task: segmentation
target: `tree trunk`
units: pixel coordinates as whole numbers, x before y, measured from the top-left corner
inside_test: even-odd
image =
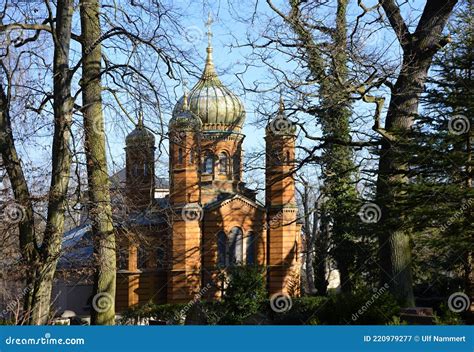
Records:
[[[314,248],[314,244],[312,241],[307,243],[305,267],[306,265],[306,277],[308,292],[310,294],[314,294],[316,291],[315,283],[314,278],[314,258],[313,252]]]
[[[53,65],[54,81],[54,130],[52,154],[52,166],[51,183],[49,191],[49,196],[47,220],[43,242],[40,249],[41,264],[36,266],[34,287],[28,300],[31,306],[26,308],[30,311],[30,323],[35,325],[46,324],[49,318],[50,303],[53,280],[61,249],[61,245],[64,229],[64,223],[71,163],[71,153],[69,145],[73,103],[71,95],[71,79],[69,69],[69,54],[73,8],[73,0],[59,0],[57,4],[56,25],[53,37],[54,43],[54,61]]]
[[[70,132],[72,117],[72,105],[69,65],[69,52],[73,6],[73,0],[58,0],[56,10],[56,26],[53,30],[54,54],[53,62],[54,90],[53,94],[54,100],[53,106],[54,112],[54,130],[52,150],[52,166],[47,218],[41,246],[37,243],[31,198],[19,158],[17,154],[11,130],[11,122],[9,114],[9,97],[1,86],[0,93],[0,124],[2,128],[2,134],[0,140],[0,151],[5,163],[16,201],[22,208],[24,219],[19,225],[20,248],[22,252],[23,262],[26,267],[26,294],[24,298],[24,313],[26,322],[33,325],[42,325],[48,322],[50,311],[52,285],[58,259],[60,255],[61,243],[64,227],[64,215],[66,207],[71,161],[71,152],[69,148]]]
[[[316,249],[315,268],[315,286],[319,296],[320,295],[325,296],[327,293],[327,289],[328,283],[327,276],[330,272],[327,272],[327,258],[328,254],[329,238],[328,233],[329,229],[326,225],[325,226],[326,222],[322,220],[320,222],[318,234],[315,245]]]
[[[35,240],[35,227],[33,213],[33,206],[31,200],[29,189],[14,142],[10,112],[10,99],[8,94],[0,82],[0,154],[11,184],[16,203],[20,206],[19,210],[22,212],[23,220],[18,224],[19,228],[19,238],[20,250],[22,257],[22,265],[28,268],[25,279],[26,287],[33,288],[35,281],[35,269],[38,264],[38,249]],[[32,305],[30,289],[29,289],[24,301],[24,312],[30,312]],[[28,319],[25,315],[21,320]]]
[[[315,238],[317,229],[317,225],[314,221],[317,221],[317,209],[309,210],[310,194],[310,188],[307,182],[303,181],[303,188],[302,201],[304,216],[304,232],[306,240],[305,243],[306,246],[305,251],[305,270],[306,276],[307,290],[309,294],[314,294],[316,291],[314,280],[314,271],[313,264],[314,260],[315,242]],[[310,218],[313,213],[313,224],[311,224]]]
[[[33,325],[42,325],[49,324],[52,317],[50,315],[50,308],[52,304],[51,297],[53,282],[57,261],[52,258],[49,259],[49,264],[39,264],[37,268],[32,286],[27,286],[31,284],[29,282],[26,287],[32,287],[29,305],[25,309],[26,316],[29,318],[29,323]],[[58,252],[61,251],[59,247]]]
[[[448,18],[456,2],[455,0],[434,0],[427,3],[414,34],[410,33],[401,15],[398,7],[393,0],[380,1],[404,51],[401,71],[391,93],[391,99],[385,122],[385,135],[389,135],[390,139],[383,140],[380,156],[376,200],[382,211],[381,222],[381,231],[379,235],[379,249],[382,285],[388,283],[392,292],[403,306],[414,306],[411,266],[411,253],[409,231],[403,227],[403,216],[400,215],[395,206],[403,195],[397,191],[399,185],[408,181],[405,175],[407,165],[399,161],[403,140],[410,131],[414,117],[418,112],[419,99],[424,87],[428,71],[434,54],[445,44],[441,34]]]
[[[99,0],[80,0],[80,12],[82,32],[82,86],[84,127],[85,131],[85,150],[87,162],[90,217],[92,221],[92,231],[94,239],[94,245],[96,265],[93,305],[91,316],[91,324],[102,325],[113,325],[115,321],[116,260],[115,237],[110,200],[109,183],[105,144],[104,121],[102,112],[101,85],[100,75],[101,71],[101,37],[99,13]]]

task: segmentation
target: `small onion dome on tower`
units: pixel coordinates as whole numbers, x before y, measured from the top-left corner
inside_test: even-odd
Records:
[[[190,131],[196,131],[201,129],[202,125],[201,121],[189,108],[188,101],[189,99],[187,93],[186,91],[182,99],[182,104],[179,111],[173,111],[173,115],[169,123],[169,130]]]
[[[131,133],[127,135],[126,140],[126,146],[141,145],[147,145],[154,146],[155,142],[155,138],[152,132],[151,132],[144,126],[143,121],[143,117],[139,116],[138,122],[135,128]]]
[[[266,127],[267,134],[282,135],[294,135],[296,132],[296,125],[288,119],[286,115],[284,109],[285,111],[284,103],[282,98],[280,98],[279,108],[276,116],[270,121]]]
[[[206,62],[201,78],[189,92],[188,103],[190,111],[200,118],[202,122],[204,130],[224,130],[235,129],[240,130],[245,120],[245,111],[244,106],[240,99],[222,83],[217,75],[213,62],[212,54],[213,50],[210,39],[212,35],[209,30],[208,34],[209,39]],[[184,97],[180,97],[173,111],[173,116],[183,110]]]

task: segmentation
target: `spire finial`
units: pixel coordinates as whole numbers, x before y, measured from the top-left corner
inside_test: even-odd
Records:
[[[208,49],[212,49],[212,35],[213,37],[212,30],[212,23],[214,22],[212,18],[211,12],[209,10],[208,17],[208,18],[205,24],[207,28],[207,32],[206,33],[208,37]]]
[[[281,94],[280,93],[279,106],[279,113],[281,114],[283,113],[285,108],[283,98]]]
[[[214,21],[213,20],[210,12],[209,11],[208,19],[206,22],[208,41],[208,45],[206,50],[207,54],[205,66],[203,73],[202,79],[212,79],[217,77],[214,66],[213,62],[212,51],[213,53],[212,42],[212,38],[213,34],[212,33],[211,26]]]
[[[183,83],[183,93],[184,91],[183,99],[183,103],[182,107],[183,111],[185,111],[189,110],[188,103],[188,92],[187,87],[187,83],[186,79]]]
[[[142,100],[140,96],[139,98],[139,102],[138,117],[137,128],[141,129],[142,127],[143,129],[143,111]]]

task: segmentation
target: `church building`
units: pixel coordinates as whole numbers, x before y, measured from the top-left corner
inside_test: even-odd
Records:
[[[216,73],[212,56],[212,47],[209,40],[205,65],[200,79],[191,90],[177,101],[168,127],[169,147],[169,181],[155,177],[155,137],[140,118],[135,128],[125,139],[126,168],[112,177],[111,197],[113,204],[117,243],[117,277],[116,310],[120,312],[132,306],[152,301],[159,304],[189,302],[198,294],[205,299],[218,299],[224,290],[227,268],[237,265],[256,265],[266,268],[266,284],[269,296],[278,293],[298,296],[300,289],[300,248],[301,226],[297,221],[297,207],[295,196],[294,166],[296,130],[286,116],[282,102],[266,128],[265,205],[256,199],[256,191],[247,188],[243,179],[242,146],[245,136],[241,133],[246,113],[242,101],[223,84]]]

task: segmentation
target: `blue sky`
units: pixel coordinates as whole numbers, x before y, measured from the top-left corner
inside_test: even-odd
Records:
[[[214,21],[212,28],[215,65],[222,81],[241,97],[246,108],[247,117],[243,132],[246,136],[244,147],[246,151],[264,150],[264,131],[263,124],[254,124],[263,117],[256,113],[256,108],[264,100],[264,108],[270,112],[276,110],[279,92],[274,90],[262,94],[244,93],[243,85],[249,86],[256,81],[264,82],[262,88],[277,85],[270,69],[254,58],[249,57],[251,50],[247,47],[237,47],[246,41],[247,36],[258,37],[264,33],[266,21],[275,16],[264,1],[259,1],[253,21],[245,23],[238,19],[250,18],[254,10],[254,1],[242,0],[238,2],[228,1],[176,1],[172,3],[180,8],[182,25],[192,38],[191,42],[184,36],[174,34],[172,39],[188,47],[193,52],[192,61],[200,70],[204,66],[205,50],[207,42],[205,22],[210,11]],[[106,128],[108,147],[108,158],[111,171],[117,171],[124,166],[124,136],[134,128],[126,117],[121,117],[122,124],[117,130],[116,116],[112,115],[109,110],[105,108]],[[50,169],[50,140],[46,137],[38,144],[31,146],[25,143],[22,151],[24,163],[31,162],[31,175],[44,175],[44,170]],[[396,62],[400,57],[400,49],[390,28],[375,31],[365,43],[368,48],[382,44],[387,47],[386,58],[393,58]],[[353,125],[371,135],[372,113],[373,106],[357,102],[354,106],[354,113],[361,118]],[[417,22],[424,1],[408,1],[403,13],[407,23]],[[170,100],[177,100],[182,94],[181,83],[165,78],[160,83],[167,87],[170,94]],[[274,57],[273,62],[290,73],[295,64],[284,57]],[[164,142],[165,152],[161,158],[162,164],[157,164],[157,174],[167,176],[166,153],[167,141]],[[353,0],[349,10],[349,23],[361,11]],[[177,72],[180,79],[188,81],[189,89],[196,83],[197,78]],[[145,120],[156,126],[158,119],[154,113],[145,114]],[[171,108],[162,110],[162,117],[165,122],[170,118]],[[318,126],[312,121],[312,132],[318,135]],[[368,0],[364,3],[368,6],[375,4],[375,0]],[[356,139],[367,139],[366,135],[355,135]],[[275,1],[276,5],[280,6],[284,1]],[[329,13],[324,19],[331,22]],[[308,143],[300,138],[299,143]],[[387,94],[386,107],[389,101]]]

